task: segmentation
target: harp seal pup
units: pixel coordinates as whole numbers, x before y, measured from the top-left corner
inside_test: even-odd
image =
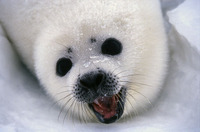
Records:
[[[137,114],[149,105],[157,96],[162,86],[166,72],[167,66],[168,51],[159,0],[100,0],[64,0],[60,1],[48,0],[39,1],[35,0],[29,1],[20,0],[16,1],[12,0],[0,0],[0,20],[7,34],[23,61],[27,66],[36,76],[47,92],[61,107],[61,111],[65,110],[68,114],[72,114],[88,121],[96,119],[103,123],[112,123],[123,117],[127,117],[133,114]]]

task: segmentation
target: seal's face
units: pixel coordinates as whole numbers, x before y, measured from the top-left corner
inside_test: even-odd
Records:
[[[93,112],[101,123],[111,123],[115,121],[121,117],[124,111],[124,107],[126,95],[126,86],[124,82],[129,82],[125,78],[132,74],[127,72],[132,72],[131,69],[126,71],[120,71],[122,70],[121,66],[123,65],[121,59],[124,51],[122,42],[114,37],[110,37],[103,39],[92,37],[87,45],[89,47],[82,49],[85,50],[82,55],[77,55],[73,52],[78,52],[82,50],[78,48],[80,47],[73,46],[67,49],[68,56],[63,57],[58,59],[55,70],[57,76],[62,78],[70,77],[70,74],[74,74],[77,76],[72,80],[71,87],[71,91],[75,100],[82,103],[87,104],[88,106]],[[122,76],[123,72],[125,72],[124,79]],[[79,68],[79,73],[78,71],[75,67]]]
[[[99,120],[100,121],[104,123],[110,123],[120,118],[123,113],[124,108],[125,92],[126,89],[124,87],[120,82],[121,81],[113,71],[103,70],[105,69],[97,66],[94,70],[94,71],[89,70],[89,71],[82,75],[79,75],[76,83],[74,87],[74,94],[78,101],[88,103],[89,106]],[[101,45],[100,50],[101,48],[100,52],[104,57],[104,55],[108,57],[119,56],[123,49],[121,42],[114,38],[107,38]],[[91,41],[95,41],[94,39]]]
[[[155,98],[164,77],[166,62],[166,51],[165,38],[161,16],[158,8],[152,9],[150,5],[157,5],[157,2],[152,2],[133,1],[126,2],[122,0],[114,3],[108,1],[100,1],[88,3],[86,8],[91,10],[84,10],[85,5],[84,2],[76,3],[76,7],[70,6],[70,12],[58,14],[56,14],[55,18],[51,21],[40,35],[36,43],[34,55],[36,73],[38,77],[48,93],[61,105],[61,112],[65,109],[67,114],[72,114],[77,116],[84,120],[96,118],[103,123],[111,123],[117,120],[122,116],[127,115],[132,115],[132,113],[137,113],[148,104],[151,100]],[[156,18],[156,22],[151,20]],[[108,11],[104,9],[113,9]]]

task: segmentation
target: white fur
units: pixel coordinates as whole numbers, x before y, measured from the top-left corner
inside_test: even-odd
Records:
[[[57,94],[63,91],[69,90],[73,90],[73,87],[67,87],[73,85],[77,78],[78,74],[82,74],[89,70],[93,70],[97,66],[109,71],[114,71],[115,74],[122,73],[117,76],[123,81],[129,81],[134,83],[121,82],[121,85],[128,85],[128,92],[124,115],[138,112],[148,105],[157,95],[160,90],[166,72],[167,60],[167,49],[166,40],[162,17],[158,0],[102,0],[66,0],[59,1],[47,0],[39,1],[35,0],[29,1],[20,0],[16,1],[12,0],[0,0],[0,19],[9,37],[18,51],[24,62],[32,72],[36,74],[42,84],[50,95],[57,101],[62,98],[67,94]],[[108,57],[99,53],[100,49],[100,43],[110,37],[114,37],[121,41],[123,45],[123,50],[121,55],[114,57]],[[60,58],[66,56],[66,47],[72,47],[73,51],[73,67],[65,77],[58,77],[55,73],[56,62]],[[89,41],[91,37],[96,37],[99,43],[92,45]],[[58,102],[63,106],[71,96]],[[77,113],[79,102],[77,106],[72,110]],[[65,108],[67,109],[72,105],[68,104]],[[135,76],[126,76],[133,74]],[[71,99],[71,104],[74,102]]]

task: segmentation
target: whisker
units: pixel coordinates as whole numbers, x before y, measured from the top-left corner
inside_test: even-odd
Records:
[[[89,116],[90,120],[92,120],[92,119],[89,113],[88,112],[87,106],[88,107],[86,104],[85,110],[87,115]]]
[[[150,87],[154,87],[153,86],[146,84],[137,82],[133,82],[129,81],[119,80],[119,82],[125,82],[130,84],[134,84],[143,85]]]
[[[126,98],[127,100],[135,111],[137,112],[135,108],[134,108],[132,104],[128,98]],[[136,104],[136,100],[133,96],[132,98],[133,98],[135,102]],[[129,94],[131,93],[128,93],[128,91],[125,93]],[[122,94],[121,90],[120,93]],[[132,96],[132,95],[131,94],[131,96]],[[135,113],[134,112],[134,114],[135,114]]]
[[[96,118],[94,114],[92,113],[91,112],[89,107],[87,107],[88,112],[90,113],[97,123],[98,122],[99,122]]]
[[[125,99],[129,102],[129,103],[133,109],[134,115],[137,116],[138,114],[137,110],[134,108],[132,104],[128,98]],[[136,99],[133,97],[131,98],[133,98],[135,103],[136,103]],[[131,114],[131,118],[133,118],[132,113]],[[128,94],[130,94],[129,92]],[[121,91],[120,90],[120,92],[121,92]],[[130,114],[130,113],[129,112],[129,114]]]
[[[145,75],[141,74],[136,74],[132,73],[134,74],[123,75],[125,76],[120,76],[120,78],[127,77],[135,77],[140,76],[147,77]]]
[[[137,110],[135,109],[129,99],[127,97],[127,100],[133,109],[134,116],[137,116],[138,114]],[[133,119],[132,113],[128,113],[130,114],[132,119]],[[134,101],[136,102],[135,99]]]
[[[127,92],[129,96],[130,95],[135,101],[135,103],[137,103],[135,97],[134,99],[133,95]],[[141,104],[141,107],[146,111],[147,111],[146,107],[145,109],[141,102],[137,101]]]
[[[122,101],[123,102],[125,101],[119,96],[121,95],[116,94],[115,98],[117,96],[118,99],[119,97]],[[120,101],[119,102],[120,106],[124,112],[124,110],[123,106]]]
[[[82,102],[77,102],[79,103],[78,106],[78,110],[79,120],[81,124],[82,122],[80,110],[80,103]]]
[[[84,121],[82,111],[82,102],[80,102],[80,110],[79,108],[81,120],[81,124],[85,122]]]
[[[72,110],[73,114],[73,119],[72,117],[73,123],[74,124],[75,111],[76,110],[74,110],[77,104],[77,101],[75,99],[75,103]]]
[[[64,123],[64,122],[67,116],[69,111],[72,107],[75,101],[75,98],[74,100],[71,104],[66,113],[63,119],[63,125]],[[71,113],[69,117],[68,115],[69,119],[71,117]]]
[[[127,77],[133,77],[138,75],[135,74],[128,74],[130,75],[120,76],[120,78]]]
[[[131,70],[136,71],[136,69],[132,68],[127,69],[127,67],[126,70],[119,71],[119,72],[114,75],[119,75],[125,72],[129,72],[130,74],[130,71],[133,71]],[[125,66],[119,66],[118,69],[122,67],[126,67]],[[113,71],[113,73],[114,73],[114,72]]]
[[[50,107],[51,108],[59,102],[64,99],[68,97],[74,93],[71,93],[69,94],[64,97],[63,97],[60,99],[54,102]]]
[[[88,115],[86,108],[87,108],[87,104],[84,104],[84,109],[82,110],[84,110],[86,115],[90,117],[88,118],[92,118]],[[87,119],[86,122],[87,124]]]
[[[58,96],[60,94],[70,92],[74,92],[71,90],[66,90],[55,94],[54,96]]]
[[[84,118],[84,113],[82,111],[82,116],[84,123],[86,123],[85,116]],[[83,103],[81,103],[81,110],[83,110]]]
[[[127,90],[131,90],[139,94],[144,97],[151,106],[153,106],[151,102],[145,95],[138,91],[134,89],[129,89]]]
[[[125,72],[130,72],[130,70],[124,70],[120,72],[115,74],[117,76]]]
[[[73,88],[75,86],[73,85],[67,85],[57,88],[58,89],[62,90],[63,89],[68,90],[65,88]]]
[[[63,106],[61,109],[61,110],[58,116],[58,121],[59,119],[61,114],[66,106],[73,97],[73,95]]]
[[[68,47],[60,43],[56,42],[56,44],[60,45],[67,49],[68,49]]]
[[[110,73],[112,74],[118,69],[122,67],[123,66],[120,66],[116,68]]]

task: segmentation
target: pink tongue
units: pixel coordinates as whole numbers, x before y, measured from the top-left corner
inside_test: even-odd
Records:
[[[96,99],[93,103],[93,106],[96,112],[100,113],[105,119],[108,119],[112,117],[116,114],[117,105],[117,101],[119,101],[114,97],[116,96],[111,96],[113,97],[100,97]]]

